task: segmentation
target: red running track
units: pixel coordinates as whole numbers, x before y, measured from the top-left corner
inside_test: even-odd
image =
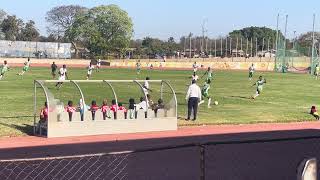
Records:
[[[298,123],[287,123],[263,124],[241,125],[215,125],[209,126],[187,127],[181,127],[176,131],[156,132],[146,133],[124,134],[105,135],[93,136],[72,137],[60,138],[45,138],[32,136],[18,137],[4,137],[0,138],[0,150],[11,148],[36,147],[58,145],[86,144],[90,143],[111,142],[117,142],[135,140],[161,139],[166,138],[172,138],[193,137],[209,135],[227,135],[243,133],[265,132],[280,131],[289,131],[310,129],[319,130],[320,128],[320,122],[300,122]]]

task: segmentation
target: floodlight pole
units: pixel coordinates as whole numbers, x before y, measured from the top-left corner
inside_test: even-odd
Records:
[[[316,16],[317,15],[313,14],[313,24],[312,39],[312,47],[311,52],[312,56],[311,54],[310,65],[311,67],[310,72],[312,75],[313,71],[313,61],[314,53],[315,39],[315,20]]]
[[[274,69],[276,72],[277,67],[276,63],[278,56],[277,58],[278,52],[278,48],[279,34],[279,16],[280,16],[278,12],[277,18],[276,33],[276,38],[275,47],[275,51],[276,55],[275,53],[274,65]]]
[[[286,46],[287,32],[288,19],[288,15],[286,15],[285,28],[284,41],[284,57],[286,57]]]
[[[189,49],[190,47],[189,52],[189,58],[192,58],[192,49],[191,51],[192,47],[192,34],[190,31],[189,38],[190,43],[189,41],[190,44]]]
[[[220,46],[221,44],[220,51],[220,57],[222,57],[223,49],[223,38],[221,36],[221,41]]]
[[[215,45],[214,43],[215,49],[215,57],[217,57],[217,52],[216,54],[217,50],[217,46],[216,48],[217,44],[217,40],[215,39],[214,41]]]

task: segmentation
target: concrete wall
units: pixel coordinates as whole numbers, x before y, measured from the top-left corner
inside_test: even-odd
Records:
[[[198,62],[196,63],[204,68],[211,67],[214,69],[225,70],[248,70],[249,66],[254,63],[257,70],[262,71],[273,71],[275,58],[251,58],[247,59],[243,58],[209,58],[207,59],[198,58],[194,59],[167,59],[166,62],[160,62],[163,60],[153,59],[140,59],[143,68],[148,68],[151,64],[155,68],[178,69],[191,69],[194,62]],[[70,67],[84,67],[89,64],[90,60],[86,60],[82,59],[78,60],[62,59],[31,59],[32,63],[30,64],[33,66],[48,67],[52,62],[56,62],[57,66],[65,64]],[[122,68],[135,68],[137,60],[130,60],[122,59],[120,60],[104,60],[104,62],[108,62],[108,64],[103,67]],[[309,67],[310,61],[309,57],[303,57],[299,58],[293,58],[293,66],[300,68],[305,68]],[[5,58],[2,60],[7,60],[11,67],[18,66],[22,66],[26,59],[24,58]],[[292,64],[290,61],[290,65]]]

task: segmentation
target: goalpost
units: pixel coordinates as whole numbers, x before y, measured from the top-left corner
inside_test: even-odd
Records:
[[[143,86],[144,80],[68,80],[64,81],[52,80],[34,80],[34,133],[40,135],[51,137],[79,136],[86,135],[110,134],[173,130],[177,130],[177,100],[175,92],[169,82],[162,80],[148,80],[153,91],[149,92],[145,91]],[[42,109],[38,107],[40,103],[47,102],[47,118],[46,123],[40,123],[38,114]],[[139,104],[139,97],[142,103],[147,101],[146,108],[142,109],[138,106],[130,110],[132,116],[129,117],[128,110],[129,99],[135,99],[135,104]],[[101,103],[108,99],[108,106],[111,106],[111,102],[117,107],[121,105],[126,108],[122,110],[117,108],[113,112],[110,107],[105,111],[101,110]],[[164,103],[156,107],[157,103],[151,104],[151,98],[156,96],[157,100]],[[98,108],[93,111],[89,105],[90,100],[97,103]],[[72,112],[67,111],[68,105],[71,101],[72,109],[76,110]],[[55,86],[56,83],[64,83],[59,91]],[[39,94],[39,88],[43,93]],[[148,100],[148,92],[151,97]],[[108,113],[108,118],[105,117]]]

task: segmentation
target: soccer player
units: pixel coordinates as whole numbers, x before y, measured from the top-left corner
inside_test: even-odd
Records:
[[[101,67],[101,59],[98,59],[97,62],[96,68],[97,67],[96,71],[99,72]]]
[[[58,67],[57,66],[54,61],[51,66],[51,73],[54,80],[56,76],[56,71]]]
[[[202,79],[206,74],[207,76],[207,77],[205,81],[206,82],[210,81],[211,82],[213,78],[213,73],[211,67],[208,67],[207,71],[205,72],[201,78]]]
[[[318,64],[317,64],[315,68],[315,76],[317,81],[318,79],[318,78],[320,74],[319,75],[320,71],[320,68]]]
[[[24,66],[22,72],[17,75],[21,75],[20,76],[24,75],[25,72],[27,72],[30,66],[30,62],[31,64],[30,59],[29,57],[28,59],[24,64]]]
[[[260,75],[258,81],[254,84],[251,86],[257,86],[256,94],[252,97],[252,99],[256,99],[256,97],[258,97],[261,93],[263,89],[263,85],[266,84],[266,79],[265,79],[261,76]]]
[[[141,70],[141,63],[139,59],[138,62],[136,64],[136,68],[137,74],[140,74]]]
[[[87,68],[88,72],[87,70],[87,79],[88,81],[91,76],[94,68],[94,65],[92,65],[91,61],[89,65]]]
[[[191,77],[192,78],[192,82],[193,80],[198,81],[199,77],[196,73],[195,71]]]
[[[251,82],[254,72],[255,72],[255,68],[253,63],[249,68],[249,79]]]
[[[209,93],[210,88],[211,80],[206,80],[206,81],[203,87],[202,88],[201,92],[202,96],[202,99],[207,98],[208,100],[208,106],[206,107],[211,108],[211,101],[212,99],[210,94]],[[205,102],[206,101],[202,100],[199,102],[199,106]]]
[[[148,95],[149,91],[152,92],[152,90],[150,88],[149,82],[150,78],[148,77],[147,76],[143,86],[143,89],[146,95]]]
[[[195,72],[197,72],[198,68],[197,62],[194,62],[193,66],[192,64],[193,70]]]
[[[8,67],[7,61],[4,61],[4,64],[0,66],[0,79],[1,81],[7,71],[9,70],[9,65]]]
[[[64,80],[68,79],[67,70],[66,65],[62,65],[64,66],[61,68],[60,67],[59,74],[59,81],[66,81]],[[56,85],[57,88],[60,89],[63,83],[64,82],[58,82]]]

